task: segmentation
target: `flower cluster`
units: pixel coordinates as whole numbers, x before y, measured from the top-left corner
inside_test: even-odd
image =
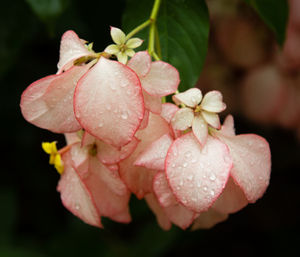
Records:
[[[268,144],[263,138],[253,134],[235,135],[233,120],[232,116],[228,116],[221,127],[218,113],[226,108],[219,91],[210,91],[202,97],[201,91],[195,88],[178,94],[179,72],[171,65],[162,61],[153,61],[147,51],[134,53],[132,49],[140,45],[140,39],[127,39],[123,32],[115,28],[111,28],[111,34],[116,45],[111,45],[102,53],[95,53],[89,45],[72,31],[67,31],[62,37],[57,74],[45,77],[31,84],[22,94],[21,103],[22,114],[27,121],[37,126],[58,133],[64,133],[67,145],[58,151],[55,143],[43,143],[43,148],[50,156],[50,164],[54,164],[61,175],[57,189],[66,208],[85,222],[93,226],[102,227],[101,217],[107,217],[117,222],[128,223],[131,219],[128,204],[132,193],[139,199],[144,199],[155,214],[162,229],[168,229],[174,224],[184,229],[192,225],[193,229],[208,228],[226,219],[229,214],[237,211],[260,198],[268,186],[270,175],[270,152]],[[162,98],[173,94],[174,103],[162,103]],[[119,61],[110,60],[110,55],[115,55]],[[127,63],[128,56],[132,58]]]

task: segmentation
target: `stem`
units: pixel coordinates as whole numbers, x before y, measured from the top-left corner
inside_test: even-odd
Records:
[[[134,29],[128,34],[127,35],[125,39],[126,40],[130,39],[133,36],[145,28],[149,25],[150,25],[151,21],[150,19],[146,21],[138,26]]]
[[[161,1],[162,0],[155,0],[154,7],[153,5],[152,11],[150,16],[150,20],[152,20],[155,24],[156,19],[159,9]]]
[[[155,0],[152,11],[151,10],[150,21],[151,21],[149,33],[149,39],[148,50],[149,54],[155,58],[156,59],[160,59],[156,53],[155,52],[155,47],[154,47],[156,35],[156,20],[161,2],[161,0]]]

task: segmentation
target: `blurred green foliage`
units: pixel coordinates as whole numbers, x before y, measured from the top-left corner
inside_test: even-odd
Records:
[[[94,47],[98,52],[111,42],[109,31],[109,25],[120,27],[125,4],[123,0],[107,1],[91,0],[87,2],[79,0],[69,1],[51,17],[51,31],[45,19],[32,8],[33,1],[15,1],[2,1],[0,21],[0,61],[1,106],[0,110],[1,124],[0,223],[0,257],[81,257],[98,256],[105,257],[210,256],[255,256],[259,255],[272,256],[299,256],[299,245],[300,241],[299,230],[299,198],[300,190],[299,157],[300,147],[292,134],[287,131],[268,128],[264,130],[241,117],[236,119],[238,133],[253,132],[264,136],[271,144],[273,156],[273,166],[271,184],[265,196],[254,205],[250,205],[242,211],[231,216],[227,222],[220,224],[208,231],[182,231],[174,227],[166,233],[159,228],[153,215],[144,202],[132,197],[131,206],[133,221],[127,225],[114,223],[108,220],[104,221],[105,229],[101,230],[86,225],[71,214],[62,206],[56,187],[59,176],[53,168],[48,165],[48,156],[41,151],[41,141],[58,140],[60,145],[65,144],[62,137],[32,126],[23,119],[19,109],[19,102],[22,91],[32,82],[42,77],[56,72],[60,37],[65,30],[74,29],[82,38],[95,42]],[[146,6],[149,0],[141,0]],[[51,5],[55,6],[56,0]]]

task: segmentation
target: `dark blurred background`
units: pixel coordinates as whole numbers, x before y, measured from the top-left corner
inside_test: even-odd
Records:
[[[68,212],[62,205],[56,187],[59,176],[52,166],[48,166],[48,156],[41,150],[41,142],[57,140],[63,145],[63,138],[33,126],[23,119],[19,108],[20,94],[32,82],[44,76],[56,73],[60,38],[67,29],[74,29],[80,37],[94,43],[95,51],[102,51],[110,42],[109,25],[120,27],[122,13],[125,7],[125,1],[120,0],[108,1],[53,0],[49,1],[20,0],[8,1],[1,1],[0,32],[0,82],[2,90],[1,109],[1,142],[0,208],[0,257],[79,256],[131,257],[140,256],[146,257],[163,256],[261,256],[300,256],[300,205],[300,141],[293,130],[276,125],[268,125],[250,120],[240,112],[236,113],[236,128],[238,133],[254,132],[264,137],[270,142],[272,154],[272,173],[270,185],[264,197],[255,204],[251,204],[241,211],[230,216],[228,220],[209,230],[202,230],[193,232],[181,230],[175,227],[166,232],[159,228],[153,215],[144,202],[132,197],[130,204],[133,221],[128,225],[114,223],[108,220],[104,221],[105,230],[96,229],[85,224]],[[241,77],[241,71],[237,68],[233,74]]]

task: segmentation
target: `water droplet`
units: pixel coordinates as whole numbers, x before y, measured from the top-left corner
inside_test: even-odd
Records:
[[[120,87],[124,88],[128,86],[128,84],[126,83],[120,85],[122,86]]]
[[[99,128],[100,126],[100,128],[104,126],[102,125],[104,125],[102,121],[100,121],[98,125]]]
[[[75,205],[75,209],[78,210],[80,209],[80,207],[79,203],[76,203]]]
[[[171,166],[171,167],[175,168],[176,166],[177,165],[173,163]]]
[[[200,181],[197,181],[197,187],[200,188],[201,186],[201,185]]]
[[[116,90],[116,85],[114,84],[110,84],[110,88],[114,91]]]
[[[132,91],[133,90],[129,89],[126,91],[127,95],[130,95],[128,96],[132,95]]]
[[[203,189],[205,192],[208,190],[207,186],[204,186]]]
[[[187,180],[192,181],[194,177],[193,175],[189,175],[188,177],[187,175]]]
[[[125,120],[128,118],[128,114],[125,112],[124,112],[121,114],[121,118]]]
[[[206,179],[207,176],[205,174],[202,176],[204,178],[202,179]]]
[[[188,166],[188,163],[186,162],[184,162],[183,165],[184,168]]]
[[[182,186],[183,186],[184,182],[183,184],[183,180],[180,180],[179,185]]]
[[[180,190],[181,187],[179,185],[175,188],[178,190]]]
[[[214,196],[215,194],[214,190],[211,190],[210,193],[211,196]]]
[[[216,179],[216,178],[215,174],[211,174],[210,177],[209,177],[211,181],[215,181]]]
[[[186,159],[189,159],[190,158],[192,154],[191,151],[187,151],[187,153],[186,151],[184,155]]]

